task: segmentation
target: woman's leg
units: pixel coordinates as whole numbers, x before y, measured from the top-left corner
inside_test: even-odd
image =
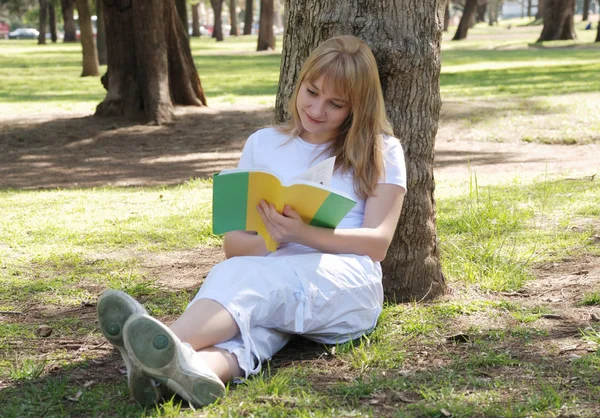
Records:
[[[239,327],[229,312],[220,304],[210,299],[198,299],[169,327],[181,341],[189,344],[196,350],[200,350],[231,339],[239,333]]]
[[[240,367],[236,356],[228,351],[227,350],[215,347],[209,347],[196,352],[224,383],[226,383],[236,377],[242,376],[243,373]]]

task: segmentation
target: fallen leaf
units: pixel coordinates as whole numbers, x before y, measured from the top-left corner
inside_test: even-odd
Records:
[[[76,394],[73,396],[65,396],[66,399],[73,402],[78,402],[78,401],[81,396],[83,392],[82,390],[78,390]]]
[[[89,380],[91,381],[86,381],[83,385],[83,387],[84,389],[89,387],[90,386],[96,382],[93,380]]]
[[[419,402],[422,398],[419,394],[412,392],[401,392],[397,394],[397,398],[404,403],[412,404],[413,403]]]
[[[450,417],[453,415],[450,412],[443,408],[440,411],[440,413],[446,417]]]
[[[36,331],[36,335],[43,338],[47,338],[48,337],[52,334],[53,330],[50,326],[44,325],[40,325]]]

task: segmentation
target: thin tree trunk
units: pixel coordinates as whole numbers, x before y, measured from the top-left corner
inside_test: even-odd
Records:
[[[273,30],[274,6],[274,0],[260,0],[260,11],[259,30],[257,46],[257,51],[270,50],[275,50],[275,38]]]
[[[51,1],[48,5],[49,19],[49,23],[50,29],[51,39],[53,43],[56,43],[58,38],[57,31],[56,18],[56,14],[54,5]]]
[[[583,2],[582,21],[588,21],[589,19],[590,0],[584,0]]]
[[[445,8],[444,19],[444,26],[443,31],[446,32],[448,31],[450,17],[450,13],[449,8],[450,1],[448,0],[448,1]]]
[[[238,36],[237,17],[236,11],[237,5],[237,0],[230,0],[229,4],[230,18],[231,27],[230,31],[230,35],[233,36]]]
[[[48,13],[48,0],[39,0],[40,11],[39,18],[39,27],[38,44],[46,44],[46,25]]]
[[[183,26],[185,31],[186,37],[189,37],[189,27],[187,15],[187,0],[175,0],[176,7],[177,9],[178,15]]]
[[[244,26],[243,35],[251,35],[252,33],[253,15],[253,0],[246,0],[245,17],[244,22]]]
[[[210,0],[211,5],[213,9],[214,15],[214,19],[213,32],[212,37],[216,39],[219,42],[224,40],[222,28],[222,20],[221,16],[222,10],[222,4],[223,0]]]
[[[476,21],[477,23],[481,22],[485,22],[485,14],[487,10],[488,5],[487,1],[486,3],[478,4],[477,9],[477,17]]]
[[[76,36],[76,28],[74,18],[74,12],[75,0],[61,0],[62,11],[64,27],[64,35],[63,42],[68,43],[77,41]]]
[[[192,12],[192,34],[191,36],[195,37],[199,37],[201,36],[199,19],[199,11],[200,3],[196,3],[191,6]]]
[[[595,42],[600,42],[600,19],[597,23],[597,33],[596,37]],[[599,8],[598,13],[600,13],[600,0],[598,0],[598,6]]]
[[[536,17],[535,15],[536,20],[541,19],[544,17],[544,4],[546,0],[537,0],[537,10]]]
[[[83,58],[83,68],[81,76],[99,76],[99,71],[98,56],[93,32],[93,28],[91,20],[91,14],[89,0],[76,0],[76,2],[78,13],[82,48]]]
[[[444,293],[446,287],[440,264],[436,239],[433,167],[434,144],[441,104],[439,89],[440,49],[445,0],[383,0],[368,2],[349,2],[348,7],[340,7],[339,0],[297,0],[287,3],[280,80],[276,103],[276,119],[280,122],[287,120],[287,105],[302,65],[311,50],[321,42],[335,35],[352,34],[364,39],[371,47],[377,60],[388,113],[396,135],[403,144],[407,162],[408,188],[400,221],[386,258],[382,264],[385,296],[391,301],[407,301],[433,298]]]
[[[575,0],[546,0],[544,11],[544,23],[541,35],[537,42],[560,40],[571,40],[576,38],[574,27],[574,16]]]
[[[107,65],[106,37],[104,20],[103,16],[104,12],[104,7],[103,0],[96,0],[97,29],[96,42],[97,51],[98,55],[98,59],[99,65]]]
[[[532,15],[532,0],[527,0],[527,17],[531,17]]]
[[[173,104],[201,106],[207,102],[192,57],[188,41],[174,3],[170,1],[156,0],[133,0],[128,8],[120,8],[111,1],[109,5],[105,0],[104,19],[106,27],[108,62],[108,71],[103,78],[103,83],[107,89],[106,98],[96,107],[96,116],[134,116],[143,110],[148,121],[159,124],[168,123],[172,118]]]
[[[461,40],[466,38],[470,23],[473,18],[475,12],[477,7],[477,0],[466,0],[466,2],[461,19],[453,40]]]

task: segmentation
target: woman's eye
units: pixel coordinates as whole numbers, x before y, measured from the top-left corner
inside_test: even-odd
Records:
[[[342,108],[342,105],[336,104],[335,102],[331,102],[331,104],[334,108],[338,109]]]
[[[317,93],[314,91],[308,88],[307,89],[308,93],[313,96],[315,96]]]

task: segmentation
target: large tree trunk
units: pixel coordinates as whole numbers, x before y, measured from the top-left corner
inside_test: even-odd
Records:
[[[544,4],[546,0],[538,0],[537,3],[537,12],[535,18],[538,19],[542,19],[544,16]]]
[[[89,0],[76,0],[79,19],[80,33],[83,57],[83,68],[81,76],[99,76],[99,71],[98,56],[93,32],[93,28],[91,20],[91,14]]]
[[[98,56],[98,61],[100,65],[107,65],[106,37],[104,19],[103,15],[104,13],[104,6],[102,0],[96,0],[97,29],[96,43]]]
[[[466,0],[466,2],[459,24],[453,40],[461,40],[466,38],[470,23],[475,13],[477,6],[478,0]]]
[[[251,35],[252,33],[253,15],[253,1],[255,0],[246,0],[245,14],[244,25],[243,35]]]
[[[542,32],[537,42],[547,41],[576,39],[574,27],[574,16],[575,0],[546,0],[544,6],[544,23]]]
[[[450,11],[449,9],[450,1],[448,1],[445,8],[444,20],[444,24],[443,31],[446,32],[448,31],[450,16]]]
[[[388,113],[397,136],[404,145],[408,174],[408,189],[400,221],[386,259],[383,263],[385,295],[391,301],[406,301],[437,297],[445,291],[445,283],[440,264],[436,239],[433,167],[434,145],[441,104],[439,88],[440,60],[440,48],[445,0],[384,0],[364,2],[350,2],[341,8],[338,0],[297,0],[287,3],[280,80],[276,103],[276,119],[281,122],[287,119],[287,105],[302,65],[311,50],[321,42],[335,35],[352,34],[364,39],[371,47],[377,60]]]
[[[64,28],[64,37],[63,42],[76,42],[76,28],[74,19],[73,15],[75,0],[61,0],[61,5],[63,18]]]
[[[216,39],[219,42],[224,40],[222,28],[222,20],[221,16],[222,10],[222,4],[223,0],[210,0],[211,6],[213,9],[214,15],[214,19],[213,32],[212,37]]]
[[[188,34],[189,32],[189,27],[187,15],[187,0],[175,0],[177,11],[180,19],[183,25],[186,36],[187,37],[189,38]]]
[[[39,27],[38,44],[46,44],[46,28],[48,5],[48,0],[39,0],[40,11],[39,16]]]
[[[191,6],[192,14],[192,32],[191,36],[194,37],[199,37],[201,36],[200,27],[199,14],[200,3],[196,3]]]
[[[582,21],[588,21],[589,19],[590,0],[584,0],[583,2]]]
[[[206,101],[194,63],[184,29],[173,2],[160,0],[132,0],[130,4],[126,1],[103,0],[107,40],[108,72],[102,79],[108,91],[104,101],[97,106],[96,115],[105,116],[133,116],[143,111],[150,122],[160,124],[169,122],[172,118],[173,105],[205,105]]]
[[[270,50],[275,50],[275,38],[273,29],[274,13],[274,0],[260,0],[260,9],[259,30],[257,46],[257,51]]]
[[[56,43],[58,38],[57,34],[56,15],[54,4],[51,1],[48,5],[49,21],[51,39],[53,43]]]
[[[230,0],[229,4],[230,20],[231,25],[230,34],[232,36],[238,36],[237,17],[236,11],[237,5],[237,0]]]

